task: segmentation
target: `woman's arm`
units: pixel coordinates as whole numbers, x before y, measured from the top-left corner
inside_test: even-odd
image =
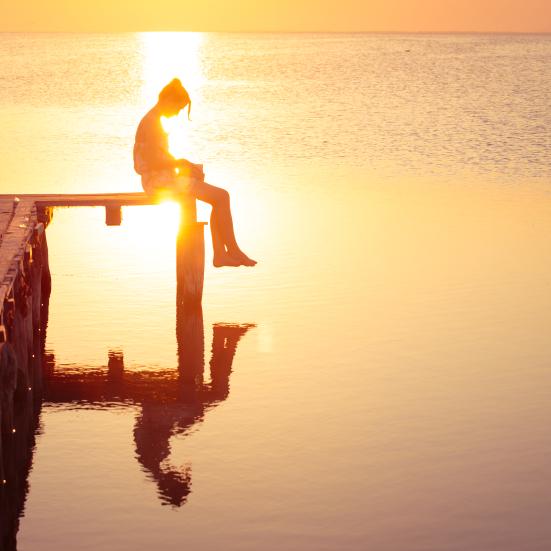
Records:
[[[188,175],[194,178],[202,180],[204,179],[203,165],[193,163],[185,159],[181,158],[174,161],[178,164],[175,166],[179,169],[179,173],[183,175]]]
[[[204,176],[202,165],[192,163],[186,159],[176,159],[168,150],[169,145],[167,136],[163,129],[157,114],[152,110],[141,121],[137,131],[134,149],[134,164],[136,172],[142,175],[154,171],[178,169],[180,174],[203,180]]]
[[[148,172],[172,169],[173,170],[177,168],[181,165],[181,160],[176,159],[169,151],[169,146],[167,134],[165,133],[157,113],[152,109],[142,120],[138,127],[135,140],[134,151],[134,163],[136,172],[143,175]]]

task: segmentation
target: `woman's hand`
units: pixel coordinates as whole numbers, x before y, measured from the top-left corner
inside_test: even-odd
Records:
[[[195,164],[185,159],[176,159],[176,165],[179,169],[179,173],[183,175],[187,175],[193,178],[204,180],[203,164]]]

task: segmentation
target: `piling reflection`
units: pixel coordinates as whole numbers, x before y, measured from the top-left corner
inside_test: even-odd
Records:
[[[189,311],[181,311],[177,318],[178,350],[179,360],[177,398],[170,400],[147,399],[143,403],[134,430],[137,459],[145,470],[157,483],[159,496],[163,503],[178,507],[184,504],[191,490],[191,465],[174,466],[169,462],[171,437],[188,433],[199,423],[203,421],[205,413],[226,399],[229,393],[229,379],[238,342],[253,325],[213,324],[212,353],[210,363],[210,382],[204,383],[204,340],[202,314],[200,307]]]

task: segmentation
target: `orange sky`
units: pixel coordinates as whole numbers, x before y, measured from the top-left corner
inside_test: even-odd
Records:
[[[169,30],[206,31],[212,30],[243,31],[269,31],[273,30],[306,31],[485,31],[510,32],[551,32],[551,0],[232,0],[76,0],[0,0],[0,31],[106,31]]]

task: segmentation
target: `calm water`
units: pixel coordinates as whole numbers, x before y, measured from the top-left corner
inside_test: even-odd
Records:
[[[541,550],[550,548],[551,442],[547,421],[551,416],[551,195],[551,36],[351,35],[23,35],[0,35],[0,184],[2,192],[139,191],[140,181],[132,172],[131,155],[135,127],[161,86],[178,74],[193,97],[192,123],[180,120],[173,134],[173,150],[204,163],[208,180],[231,190],[238,236],[245,250],[261,261],[256,269],[207,269],[202,320],[195,318],[195,338],[182,329],[187,323],[175,306],[175,238],[179,214],[173,205],[126,209],[122,227],[106,228],[100,209],[57,210],[48,232],[53,283],[47,339],[48,383],[38,426],[26,500],[18,534],[18,550],[215,550]],[[191,374],[200,382],[192,390],[181,381]]]

